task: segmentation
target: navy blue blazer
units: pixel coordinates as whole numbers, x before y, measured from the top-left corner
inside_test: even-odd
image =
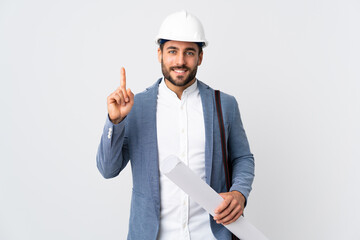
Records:
[[[97,166],[101,174],[106,178],[111,178],[117,176],[130,160],[132,172],[133,184],[128,239],[138,240],[143,239],[149,240],[157,238],[160,219],[160,203],[158,149],[157,145],[156,112],[158,88],[161,78],[154,85],[135,96],[133,108],[127,117],[121,123],[114,125],[107,117],[97,154]],[[236,99],[232,96],[220,93],[225,128],[229,159],[233,167],[231,191],[236,190],[242,193],[247,200],[254,177],[254,159],[249,147],[248,141],[242,124]],[[206,182],[217,192],[227,192],[224,169],[222,159],[220,133],[217,116],[214,94],[214,90],[199,80],[198,85],[202,102],[205,127],[205,160]],[[230,239],[231,233],[219,223],[218,225],[209,214],[212,232],[217,239]]]

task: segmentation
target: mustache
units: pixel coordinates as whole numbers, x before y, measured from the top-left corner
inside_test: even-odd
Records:
[[[187,66],[183,65],[179,66],[170,67],[171,70],[181,69],[190,70]]]

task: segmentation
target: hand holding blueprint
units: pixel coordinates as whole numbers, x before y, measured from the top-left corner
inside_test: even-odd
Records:
[[[171,155],[164,160],[161,164],[160,168],[161,172],[177,185],[180,188],[209,213],[213,216],[215,215],[214,211],[224,199],[217,193],[198,176],[179,159],[175,156]],[[224,226],[240,239],[243,240],[269,240],[264,235],[251,224],[242,216],[234,222],[230,224]]]

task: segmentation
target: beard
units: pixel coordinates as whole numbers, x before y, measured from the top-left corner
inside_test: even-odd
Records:
[[[162,72],[164,76],[164,78],[171,82],[173,85],[182,87],[185,86],[195,78],[197,71],[197,65],[192,69],[189,68],[185,65],[173,67],[171,67],[170,66],[169,71],[166,67],[163,62],[163,60],[161,60],[161,64]],[[170,72],[174,70],[175,69],[186,69],[187,72],[189,72],[189,74],[187,77],[183,76],[179,76],[175,79],[171,77]]]

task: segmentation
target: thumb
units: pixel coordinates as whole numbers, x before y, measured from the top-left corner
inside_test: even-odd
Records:
[[[225,192],[221,193],[218,194],[221,196],[224,200],[227,195],[227,193]]]
[[[130,99],[130,102],[133,102],[134,98],[134,94],[132,92],[130,88],[129,87],[126,91]]]

